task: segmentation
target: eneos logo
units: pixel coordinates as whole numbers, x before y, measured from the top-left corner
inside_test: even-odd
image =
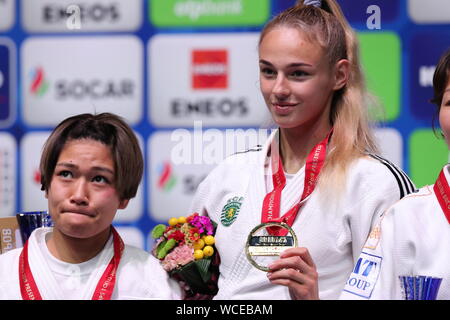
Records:
[[[49,86],[49,82],[45,79],[45,75],[44,71],[42,67],[37,67],[32,70],[30,75],[31,79],[30,92],[35,96],[41,97],[42,96],[48,91]]]
[[[172,127],[186,126],[191,128],[194,121],[203,121],[203,125],[222,127],[260,125],[266,120],[268,115],[267,110],[261,108],[264,102],[256,84],[259,78],[258,58],[257,53],[258,33],[239,33],[203,34],[196,35],[156,35],[150,39],[148,47],[149,58],[148,71],[150,76],[149,87],[149,109],[150,121],[157,126]],[[180,77],[180,71],[186,72]]]
[[[22,3],[21,12],[22,16],[21,20],[25,29],[32,32],[80,32],[103,31],[132,31],[137,29],[142,22],[141,5],[141,0],[91,0],[87,1],[75,0],[60,0],[56,1],[42,0],[35,0],[31,1],[25,0]]]
[[[173,169],[172,165],[169,161],[165,161],[158,166],[157,170],[159,178],[158,177],[157,186],[158,188],[167,192],[171,190],[175,185],[177,181],[177,180],[173,173]]]
[[[227,50],[192,50],[192,89],[227,89],[228,85],[228,54]]]
[[[117,3],[104,4],[100,3],[86,4],[80,3],[76,5],[80,8],[81,20],[83,22],[89,21],[98,22],[104,22],[102,21],[113,22],[118,21],[120,17],[120,10]],[[44,4],[42,8],[42,18],[45,23],[58,23],[62,21],[65,22],[70,15],[67,11],[67,5],[63,4]]]

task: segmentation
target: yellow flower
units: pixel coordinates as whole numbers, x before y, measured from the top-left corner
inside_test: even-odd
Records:
[[[201,250],[195,250],[194,253],[194,258],[197,260],[202,259],[204,256],[204,252]]]
[[[193,246],[194,250],[199,250],[203,249],[204,245],[205,247],[205,242],[201,239],[199,239],[199,240],[195,242]]]
[[[215,243],[215,239],[214,236],[210,235],[208,235],[204,237],[204,241],[206,245],[213,245]]]
[[[178,224],[178,219],[173,217],[174,218],[170,218],[168,221],[168,224],[171,226],[176,226],[174,225]]]
[[[203,254],[207,257],[209,257],[213,255],[214,251],[213,247],[208,245],[203,248]]]

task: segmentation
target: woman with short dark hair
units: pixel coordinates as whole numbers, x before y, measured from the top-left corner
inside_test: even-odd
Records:
[[[32,300],[49,299],[89,299],[98,300],[121,299],[173,299],[179,297],[179,289],[176,283],[172,292],[171,281],[160,266],[158,260],[143,250],[124,244],[119,234],[111,224],[117,211],[126,208],[130,199],[134,197],[142,177],[143,169],[143,159],[138,141],[131,128],[120,117],[107,113],[94,115],[84,114],[71,117],[63,121],[55,128],[45,144],[40,163],[42,189],[48,201],[49,213],[54,223],[54,228],[41,228],[34,230],[24,247],[13,250],[0,256],[0,298]]]
[[[431,186],[424,186],[417,192],[407,196],[393,205],[383,214],[379,223],[372,231],[346,284],[341,299],[367,299],[450,300],[450,190],[449,186],[450,176],[450,165],[446,164],[442,169],[435,184]],[[442,134],[448,146],[450,146],[450,49],[440,59],[436,68],[433,79],[434,96],[431,101],[436,105]]]

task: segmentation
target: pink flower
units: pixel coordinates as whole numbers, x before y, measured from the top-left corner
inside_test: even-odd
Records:
[[[170,271],[180,266],[183,266],[190,262],[194,260],[193,252],[193,248],[190,247],[186,245],[181,245],[183,246],[179,246],[175,247],[164,259],[163,258],[162,265],[165,271]]]
[[[193,214],[191,221],[190,219],[190,224],[199,229],[200,233],[205,233],[209,235],[213,234],[213,226],[210,219],[208,217],[204,216],[200,216],[197,214]]]

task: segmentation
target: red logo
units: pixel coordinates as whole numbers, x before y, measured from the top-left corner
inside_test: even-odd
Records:
[[[36,184],[40,184],[41,182],[41,176],[40,171],[39,169],[35,169],[33,175],[33,180]]]
[[[226,89],[228,86],[228,55],[227,50],[192,50],[192,89]]]

